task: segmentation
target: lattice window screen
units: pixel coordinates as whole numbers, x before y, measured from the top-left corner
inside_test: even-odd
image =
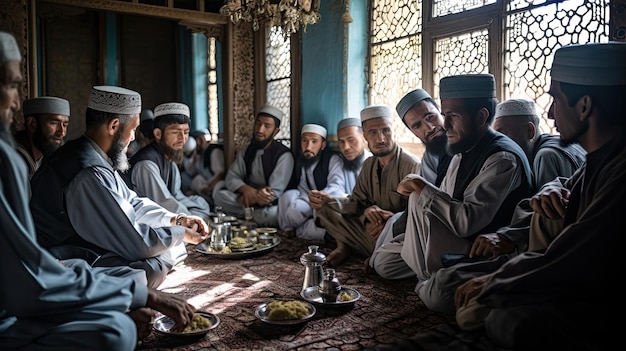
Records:
[[[395,110],[396,103],[409,91],[421,86],[422,77],[421,56],[421,27],[422,19],[421,10],[422,6],[421,1],[378,0],[373,2],[372,13],[371,51],[370,70],[370,104],[385,104]],[[421,143],[406,127],[398,117],[392,127],[397,141]]]
[[[268,103],[280,109],[284,114],[284,118],[280,126],[280,133],[275,137],[283,142],[286,146],[290,146],[290,138],[291,140],[290,127],[291,91],[291,63],[290,40],[284,36],[280,27],[273,26],[266,33],[266,52],[265,56],[266,68],[266,80],[267,84],[266,91]]]
[[[219,126],[219,107],[218,92],[217,77],[216,44],[216,37],[208,37],[207,74],[207,79],[208,85],[207,89],[208,97],[208,106],[207,106],[209,125],[209,129],[212,141],[217,141],[220,139]]]
[[[559,47],[573,43],[604,42],[609,41],[609,0],[573,0],[533,7],[531,6],[544,1],[531,1],[516,0],[511,1],[507,9],[505,47],[504,81],[506,98],[515,97],[522,97],[534,100],[541,111],[541,128],[543,132],[557,133],[553,124],[547,117],[547,112],[551,103],[551,99],[546,93],[549,88],[549,69],[552,64],[553,54]]]

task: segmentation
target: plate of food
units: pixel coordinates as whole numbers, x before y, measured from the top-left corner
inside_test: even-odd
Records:
[[[309,302],[297,300],[275,300],[261,304],[256,308],[255,313],[256,317],[265,323],[279,325],[293,325],[303,323],[313,318],[316,313],[316,308]]]
[[[221,250],[215,250],[210,247],[210,241],[208,240],[195,246],[195,251],[221,259],[240,259],[262,255],[270,251],[280,243],[280,237],[272,237],[271,241],[262,243],[258,242],[250,244],[248,243],[244,244],[236,243],[242,239],[251,242],[247,238],[235,237]],[[235,245],[230,245],[233,240],[235,241]]]
[[[277,228],[265,227],[259,227],[261,228],[256,228],[256,230],[259,235],[266,234],[274,234],[278,232]]]
[[[157,333],[163,335],[182,337],[198,337],[206,334],[210,330],[215,328],[220,324],[220,320],[218,316],[208,312],[200,311],[196,311],[192,320],[185,327],[182,332],[175,331],[173,330],[176,324],[174,320],[168,316],[164,315],[156,318],[153,324],[153,330]]]
[[[336,301],[332,302],[324,301],[320,295],[319,290],[317,286],[313,286],[306,289],[302,290],[300,294],[305,300],[318,306],[333,308],[338,308],[353,307],[356,301],[360,299],[361,295],[357,290],[349,288],[342,287]]]

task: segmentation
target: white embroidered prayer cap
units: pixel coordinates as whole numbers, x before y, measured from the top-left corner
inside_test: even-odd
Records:
[[[39,97],[28,99],[23,102],[23,112],[24,116],[31,116],[41,114],[52,114],[57,115],[70,116],[70,106],[69,101],[61,98],[48,96]]]
[[[361,119],[359,118],[355,118],[351,117],[353,118],[345,118],[339,121],[338,125],[337,126],[337,131],[338,131],[344,128],[352,126],[362,127]]]
[[[165,103],[159,105],[154,108],[154,115],[155,119],[161,116],[168,115],[183,115],[190,118],[190,111],[189,107],[185,104],[176,102],[171,102]]]
[[[452,99],[459,98],[463,99],[474,98],[496,98],[495,85],[495,77],[491,74],[463,74],[459,75],[445,77],[440,80],[440,95],[441,99]]]
[[[418,88],[406,94],[398,103],[396,107],[396,111],[401,119],[404,120],[404,117],[409,110],[414,106],[420,102],[426,99],[433,99],[424,89]]]
[[[12,61],[21,61],[22,59],[20,51],[16,41],[13,35],[9,33],[4,31],[0,31],[0,63]]]
[[[578,45],[570,45],[559,48],[555,53],[550,75],[553,80],[561,82],[579,85],[600,86],[626,85],[626,42],[609,42],[607,43],[593,43]]]
[[[88,108],[103,112],[115,114],[128,115],[133,115],[141,113],[141,96],[138,92],[124,88],[115,86],[93,86],[88,102]]]
[[[536,111],[536,107],[534,102],[530,100],[524,99],[509,99],[499,103],[496,107],[494,119],[495,118],[510,116],[538,116]]]
[[[393,115],[392,114],[392,109],[385,105],[373,105],[365,108],[361,110],[360,115],[362,122],[375,118],[382,118],[391,120]]]
[[[282,122],[284,116],[283,112],[279,109],[271,105],[267,104],[261,108],[257,114],[257,118],[260,115],[268,115],[272,117],[278,121],[277,126],[279,126]]]
[[[317,134],[321,136],[325,139],[327,136],[327,132],[326,128],[320,125],[316,124],[307,124],[302,127],[301,135],[305,133],[313,133]]]

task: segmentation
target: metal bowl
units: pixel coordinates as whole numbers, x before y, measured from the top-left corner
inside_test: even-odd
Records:
[[[259,244],[266,245],[270,245],[274,243],[274,236],[266,234],[262,234],[258,236],[257,241]]]
[[[153,326],[153,330],[159,334],[178,337],[198,337],[207,334],[209,330],[216,328],[220,324],[220,320],[218,316],[214,314],[208,312],[200,311],[196,311],[196,313],[206,318],[211,322],[211,326],[206,328],[185,333],[172,331],[176,323],[173,319],[168,316],[164,315],[157,318],[154,322]]]

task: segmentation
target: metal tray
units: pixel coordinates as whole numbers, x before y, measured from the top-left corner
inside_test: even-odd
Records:
[[[214,314],[208,312],[200,311],[194,312],[206,318],[211,322],[211,326],[207,328],[186,333],[170,331],[175,325],[175,321],[168,316],[163,315],[154,320],[153,326],[153,330],[158,334],[178,337],[198,337],[206,334],[210,330],[216,328],[220,324],[220,320],[218,316]]]
[[[352,299],[345,301],[340,301],[339,299],[335,302],[324,302],[322,298],[319,294],[318,286],[313,286],[301,291],[300,295],[307,301],[321,307],[336,308],[346,308],[353,307],[356,301],[360,299],[361,295],[357,290],[343,287],[340,292],[340,296],[342,293],[346,293],[350,295]]]
[[[211,251],[208,241],[197,245],[194,250],[201,253],[214,257],[222,259],[240,259],[259,256],[266,253],[270,251],[280,243],[280,237],[274,236],[272,243],[263,247],[256,248],[252,250],[246,251],[235,251],[231,253],[227,253]]]

